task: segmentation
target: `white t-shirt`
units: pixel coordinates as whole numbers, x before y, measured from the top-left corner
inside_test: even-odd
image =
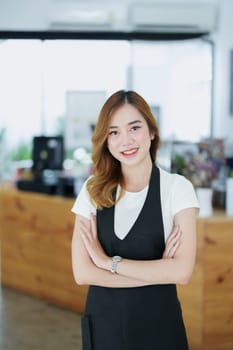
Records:
[[[194,207],[199,208],[198,201],[193,186],[189,180],[182,176],[177,174],[172,174],[160,168],[159,167],[160,175],[160,186],[161,204],[165,238],[166,241],[172,229],[174,217],[178,212],[184,209]],[[130,230],[137,218],[142,208],[146,198],[149,186],[146,186],[144,189],[138,192],[130,192],[126,191],[124,195],[116,205],[114,215],[114,230],[119,239],[124,239]],[[89,218],[91,213],[96,213],[96,208],[92,203],[86,188],[87,179],[82,187],[72,208],[73,213]]]

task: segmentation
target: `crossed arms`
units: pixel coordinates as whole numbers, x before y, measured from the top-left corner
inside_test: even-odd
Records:
[[[111,261],[111,257],[107,256],[100,244],[98,237],[96,226],[96,218],[92,215],[90,220],[80,215],[76,215],[75,223],[72,241],[72,264],[75,281],[79,284],[95,285],[107,287],[115,287],[119,288],[124,287],[137,287],[156,284],[187,284],[192,274],[195,262],[196,248],[196,208],[189,208],[181,211],[174,216],[174,226],[166,244],[165,250],[162,258],[157,260],[132,260],[123,258],[117,267],[117,274],[110,273]]]

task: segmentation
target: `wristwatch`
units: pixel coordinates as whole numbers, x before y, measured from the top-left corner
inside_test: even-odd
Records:
[[[113,256],[112,258],[111,271],[112,273],[116,273],[117,266],[118,262],[120,262],[122,259],[122,257],[118,256]]]

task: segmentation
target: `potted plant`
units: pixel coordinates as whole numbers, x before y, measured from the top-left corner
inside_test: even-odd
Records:
[[[213,210],[212,206],[213,190],[213,182],[218,176],[219,172],[225,161],[224,156],[224,146],[223,141],[218,139],[214,139],[203,142],[197,144],[197,152],[193,153],[189,152],[184,155],[183,168],[181,173],[192,182],[193,186],[195,187],[200,206],[199,216],[210,216]]]

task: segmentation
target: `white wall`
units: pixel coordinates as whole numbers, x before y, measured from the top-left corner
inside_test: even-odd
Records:
[[[233,49],[233,0],[185,0],[189,3],[202,2],[219,3],[220,7],[219,16],[219,25],[217,31],[212,36],[215,43],[215,53],[214,76],[215,80],[214,91],[214,121],[213,126],[214,136],[221,137],[233,140],[233,115],[231,116],[229,111],[230,87],[230,50]],[[50,18],[50,13],[54,8],[57,3],[63,2],[63,0],[42,0],[38,1],[26,0],[0,0],[0,29],[12,29],[16,26],[21,26],[25,29],[30,29],[35,27],[39,30],[46,26]],[[142,0],[119,0],[119,4],[138,2],[142,2]],[[70,3],[82,3],[84,0],[66,0]],[[147,0],[147,2],[161,2],[161,0]],[[178,0],[164,0],[164,2],[178,2]],[[89,5],[94,3],[87,1]],[[96,3],[104,2],[103,0]]]
[[[49,0],[41,0],[37,1],[31,0],[0,0],[0,30],[33,30],[34,27],[37,30],[42,30],[47,26],[49,19],[48,17],[50,10],[51,5]]]
[[[208,3],[209,4],[214,4],[222,0],[94,0],[37,0],[0,0],[0,30],[47,30],[51,24],[62,19],[68,21],[75,22],[75,28],[78,28],[78,23],[81,24],[82,20],[79,22],[80,19],[77,12],[84,10],[85,13],[90,12],[88,17],[90,22],[86,22],[87,27],[93,21],[95,22],[96,11],[97,12],[101,11],[103,17],[108,16],[104,19],[110,24],[112,29],[128,30],[130,26],[128,18],[128,12],[132,11],[131,7],[135,4],[142,4],[144,8],[148,4],[171,5],[169,4],[186,5],[192,5],[196,3],[200,5]],[[80,29],[83,29],[82,24]]]
[[[220,5],[221,5],[219,17],[219,26],[217,32],[214,36],[215,48],[215,59],[214,74],[215,78],[214,89],[214,136],[225,138],[229,140],[233,140],[233,115],[230,115],[229,104],[230,106],[230,52],[233,48],[233,0],[220,0]]]

